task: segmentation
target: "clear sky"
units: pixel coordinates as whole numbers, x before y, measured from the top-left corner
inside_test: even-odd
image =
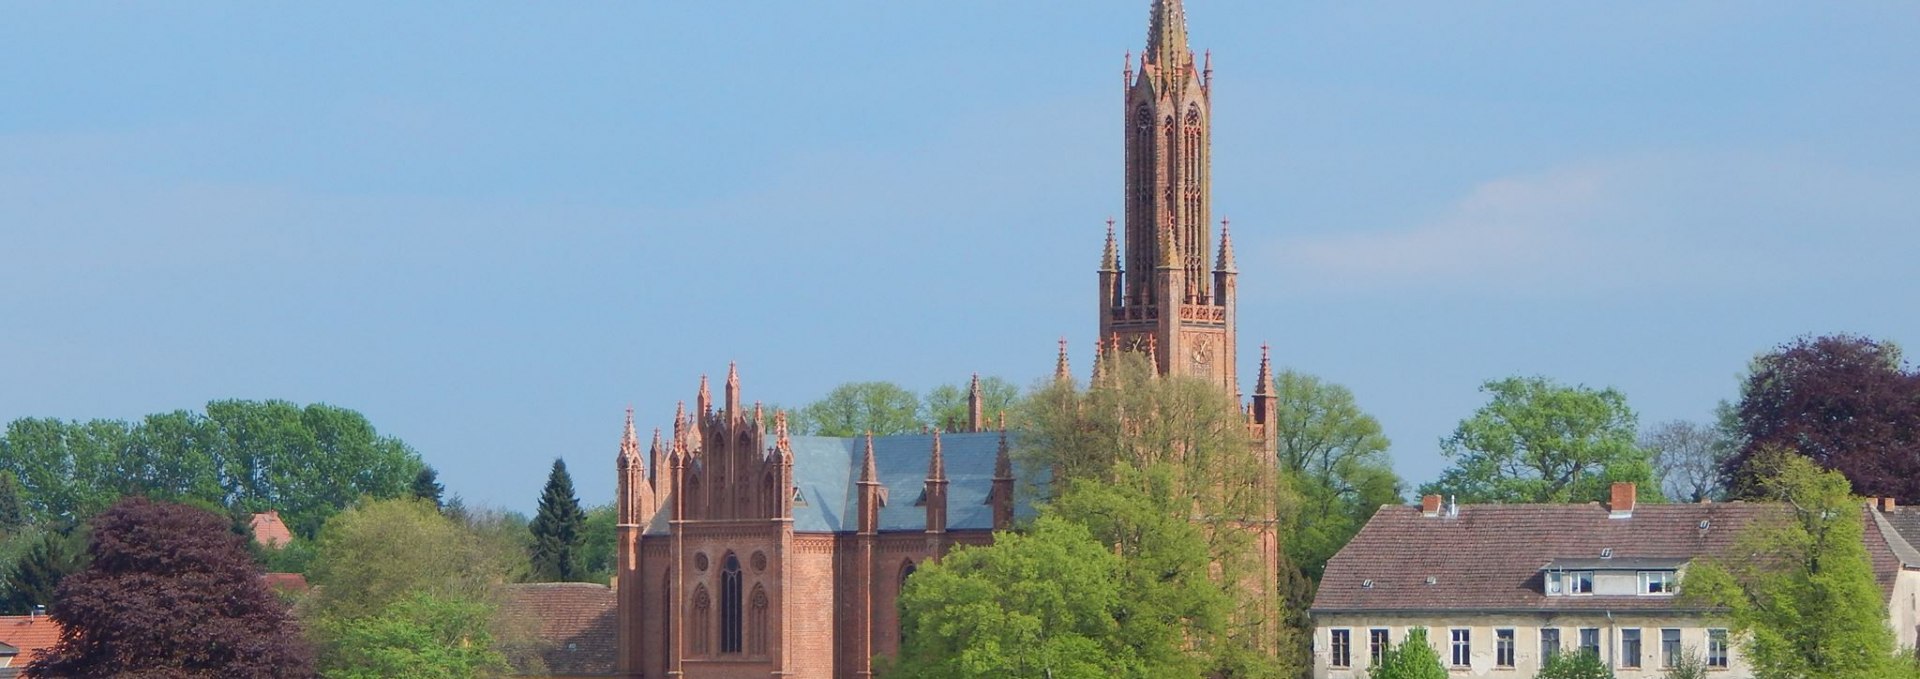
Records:
[[[635,406],[642,427],[662,426],[699,380],[739,360],[748,401],[801,405],[842,381],[886,379],[920,390],[980,372],[1029,383],[1051,371],[1057,337],[1066,335],[1084,372],[1094,331],[1095,272],[1106,216],[1120,211],[1121,61],[1144,44],[1147,0],[518,3],[8,3],[0,6],[0,417],[132,418],[228,397],[323,402],[353,408],[418,449],[452,491],[479,502],[528,511],[553,457],[569,461],[584,502],[608,502],[623,408]],[[1754,354],[1801,334],[1849,331],[1920,346],[1920,6],[1910,2],[1188,2],[1194,47],[1215,50],[1215,214],[1232,218],[1240,261],[1243,376],[1269,341],[1278,363],[1349,386],[1391,435],[1397,468],[1415,484],[1439,474],[1438,440],[1483,401],[1481,381],[1523,373],[1624,390],[1644,422],[1707,418]]]

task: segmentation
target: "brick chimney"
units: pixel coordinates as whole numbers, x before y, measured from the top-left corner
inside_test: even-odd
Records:
[[[1610,518],[1630,518],[1637,502],[1637,489],[1636,484],[1629,482],[1616,482],[1611,485]]]
[[[1438,495],[1425,495],[1422,499],[1422,515],[1428,517],[1435,517],[1439,516],[1442,505],[1442,496]]]
[[[1892,497],[1882,497],[1878,499],[1878,507],[1883,512],[1892,512],[1898,508],[1898,504],[1896,499]]]

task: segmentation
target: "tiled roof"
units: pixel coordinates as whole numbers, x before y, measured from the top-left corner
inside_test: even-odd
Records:
[[[255,542],[263,546],[272,547],[291,544],[293,537],[289,529],[281,519],[276,511],[253,514],[250,520],[250,527]]]
[[[1761,518],[1782,511],[1779,505],[1737,502],[1704,504],[1640,504],[1629,518],[1609,518],[1610,509],[1597,503],[1577,504],[1462,505],[1455,516],[1425,517],[1419,507],[1385,506],[1328,564],[1313,605],[1314,611],[1553,610],[1603,610],[1670,609],[1676,606],[1674,598],[1641,596],[1548,596],[1543,592],[1541,568],[1556,560],[1595,559],[1607,548],[1613,557],[1625,559],[1687,559],[1729,552],[1741,530]],[[1883,593],[1889,593],[1899,566],[1869,515],[1862,513],[1868,530],[1867,546]]]
[[[0,642],[17,648],[20,652],[12,664],[16,667],[23,666],[41,653],[58,643],[60,631],[58,625],[43,614],[35,616],[0,616]]]
[[[263,578],[268,586],[276,592],[289,593],[303,593],[309,590],[310,586],[303,574],[297,573],[264,573]]]
[[[1920,507],[1902,506],[1882,513],[1887,520],[1907,544],[1920,549]]]
[[[539,583],[510,585],[502,612],[508,622],[534,632],[539,643],[538,654],[551,675],[613,675],[615,670],[617,635],[616,599],[612,589],[604,585],[589,583]]]
[[[793,508],[794,531],[844,533],[857,531],[858,485],[865,448],[865,437],[794,436],[789,438],[794,457],[794,482],[802,499]],[[942,451],[948,482],[948,529],[953,530],[991,530],[993,516],[991,506],[987,504],[1001,435],[997,432],[942,433]],[[931,454],[932,434],[877,436],[873,440],[878,477],[889,498],[879,513],[879,531],[918,531],[925,530],[926,508],[914,504],[923,492]],[[1023,494],[1016,494],[1015,517],[1028,519],[1035,513]],[[661,512],[647,532],[657,534],[667,532],[667,512]]]

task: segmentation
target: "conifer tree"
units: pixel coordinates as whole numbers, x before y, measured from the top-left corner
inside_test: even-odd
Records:
[[[556,459],[538,505],[537,513],[529,527],[533,539],[530,548],[531,580],[554,582],[579,581],[586,575],[582,557],[585,528],[585,515],[578,502],[571,479],[563,460]]]
[[[26,524],[27,516],[21,488],[17,476],[11,471],[0,471],[0,534],[10,535]]]
[[[444,486],[437,481],[437,471],[432,467],[423,465],[421,469],[416,475],[411,485],[411,494],[416,498],[428,501],[434,504],[437,509],[445,508],[442,499]]]
[[[75,531],[48,528],[40,531],[36,536],[19,538],[33,541],[15,562],[6,565],[0,576],[0,614],[24,614],[39,606],[52,604],[60,581],[86,566],[84,549],[76,545]]]

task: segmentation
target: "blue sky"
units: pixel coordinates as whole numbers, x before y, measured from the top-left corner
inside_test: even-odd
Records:
[[[420,450],[454,492],[483,503],[530,510],[551,458],[567,459],[585,502],[608,502],[623,408],[634,405],[643,427],[662,426],[699,378],[739,360],[748,400],[800,405],[845,380],[887,379],[921,390],[981,372],[1028,383],[1050,371],[1057,336],[1068,336],[1083,371],[1094,330],[1094,272],[1106,216],[1120,211],[1120,65],[1144,41],[1147,1],[499,4],[7,3],[0,14],[0,417],[131,418],[223,398],[276,398],[353,407]],[[1800,334],[1846,331],[1920,344],[1920,7],[1907,2],[1289,3],[1189,0],[1194,47],[1215,50],[1215,214],[1232,218],[1240,260],[1243,375],[1270,341],[1278,363],[1349,386],[1389,432],[1398,469],[1415,484],[1439,474],[1438,439],[1482,402],[1481,381],[1521,373],[1624,390],[1644,421],[1706,418],[1754,354]]]

